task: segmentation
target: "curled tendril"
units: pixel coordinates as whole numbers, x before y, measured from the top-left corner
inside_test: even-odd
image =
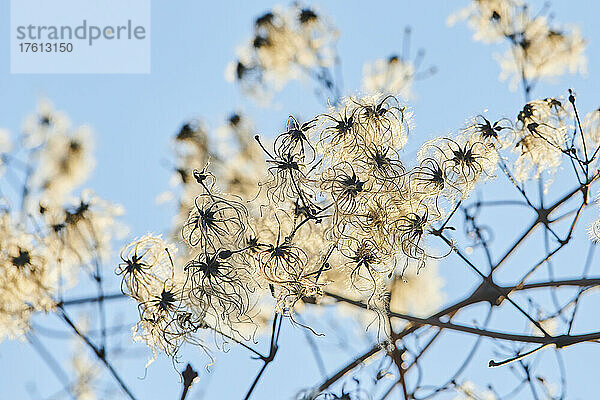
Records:
[[[182,229],[182,233],[183,237],[190,246],[195,247],[207,248],[214,250],[221,246],[238,246],[246,231],[248,212],[245,206],[238,201],[220,196],[209,192],[198,195],[194,202],[194,207]]]
[[[252,308],[250,297],[251,290],[248,285],[248,281],[243,275],[244,269],[238,265],[234,265],[231,251],[219,249],[213,253],[205,253],[195,259],[188,262],[184,269],[187,275],[185,286],[188,291],[190,304],[200,305],[209,309],[223,321],[227,321],[230,325],[236,322],[246,322]]]
[[[315,148],[311,143],[309,137],[309,131],[314,127],[316,122],[314,119],[301,124],[292,116],[290,116],[286,125],[287,130],[276,138],[274,146],[274,153],[282,158],[286,155],[295,155],[298,160],[304,164],[310,164],[315,160],[316,154]]]
[[[349,163],[343,162],[331,168],[322,180],[321,185],[323,189],[328,191],[335,205],[336,213],[341,217],[347,216],[352,214],[358,209],[360,202],[364,200],[365,194],[369,193],[370,188],[367,180],[360,177],[356,174],[353,166]]]
[[[266,182],[261,183],[260,186],[266,187],[266,192],[268,200],[275,204],[283,202],[288,199],[293,199],[299,197],[306,197],[305,192],[308,188],[308,182],[305,172],[304,155],[297,152],[291,152],[287,149],[277,148],[273,155],[264,147],[260,141],[257,135],[256,139],[259,143],[268,157],[266,161],[270,166],[266,169],[271,178]]]

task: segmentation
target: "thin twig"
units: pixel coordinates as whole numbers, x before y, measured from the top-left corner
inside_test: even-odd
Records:
[[[93,351],[96,356],[106,367],[115,380],[128,397],[132,400],[136,400],[136,397],[132,393],[123,380],[112,365],[106,358],[104,352],[96,347],[86,335],[81,332],[66,313],[61,306],[58,310],[58,316],[61,317],[77,336],[81,338],[86,345]]]

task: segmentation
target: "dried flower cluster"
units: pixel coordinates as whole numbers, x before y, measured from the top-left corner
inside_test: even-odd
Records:
[[[28,116],[25,121],[21,138],[22,146],[4,146],[2,155],[5,179],[2,183],[2,209],[0,213],[0,293],[0,339],[20,337],[30,329],[30,317],[37,311],[47,312],[55,309],[64,290],[74,285],[82,273],[95,274],[97,263],[109,257],[111,241],[122,229],[115,219],[122,212],[120,208],[100,199],[88,190],[83,190],[76,198],[74,191],[88,176],[94,160],[90,157],[89,130],[85,127],[71,129],[69,120],[64,114],[54,111],[49,103],[41,102],[37,113]]]
[[[436,67],[429,67],[425,70],[421,70],[425,55],[425,49],[419,49],[414,59],[410,60],[410,48],[411,32],[410,28],[406,28],[404,32],[404,38],[401,53],[393,54],[388,57],[365,63],[363,67],[362,88],[364,92],[373,94],[382,93],[395,95],[407,100],[414,98],[413,87],[414,81],[433,75],[436,71]]]
[[[330,67],[336,62],[335,45],[338,35],[337,31],[325,18],[312,8],[306,8],[295,4],[287,8],[277,7],[257,18],[254,24],[254,33],[248,44],[238,49],[238,60],[229,66],[226,75],[229,80],[239,82],[246,92],[261,100],[272,91],[280,90],[289,80],[296,79],[305,74],[312,75],[319,79],[330,79],[324,75],[327,71],[321,67]]]
[[[512,47],[497,59],[502,69],[501,79],[510,79],[511,87],[515,88],[524,79],[531,84],[541,78],[552,78],[566,73],[586,72],[585,43],[578,28],[574,27],[570,28],[552,25],[550,19],[541,13],[533,13],[527,4],[520,0],[478,0],[473,2],[467,7],[449,18],[449,22],[453,23],[459,19],[468,19],[470,25],[475,32],[474,39],[488,43],[508,40]]]
[[[174,356],[185,341],[205,347],[204,332],[212,331],[222,340],[245,341],[266,324],[272,312],[294,319],[305,303],[321,303],[329,292],[362,302],[374,313],[363,322],[368,325],[376,318],[379,330],[390,334],[389,311],[426,315],[441,304],[440,284],[433,261],[449,253],[433,251],[427,244],[428,237],[441,235],[460,204],[480,185],[502,172],[518,186],[543,174],[549,178],[568,159],[581,182],[592,180],[598,149],[599,113],[595,110],[577,125],[574,93],[567,101],[551,98],[528,102],[514,119],[504,118],[492,122],[484,115],[476,116],[454,135],[439,137],[422,145],[415,160],[402,159],[413,124],[412,112],[391,91],[408,96],[415,67],[394,57],[365,69],[365,90],[376,93],[362,97],[347,96],[323,113],[303,122],[290,115],[282,133],[270,144],[257,135],[252,142],[253,130],[246,117],[234,113],[224,127],[217,129],[218,143],[214,147],[201,123],[184,124],[177,137],[177,175],[183,186],[175,228],[185,245],[167,243],[157,236],[146,236],[130,244],[122,254],[123,291],[138,302],[141,316],[135,335],[153,348]],[[289,10],[268,12],[255,21],[255,36],[236,64],[236,79],[261,88],[278,87],[304,68],[331,65],[332,58],[317,55],[329,48],[333,36],[315,12],[294,6]],[[477,38],[489,40],[508,38],[518,50],[513,59],[529,80],[563,73],[568,66],[582,66],[582,43],[576,34],[563,34],[550,30],[544,17],[529,18],[528,8],[514,2],[477,2],[463,13],[478,30]],[[420,293],[427,293],[431,305],[414,305],[405,278],[425,268],[434,268],[432,275],[415,286]],[[550,63],[546,54],[556,55]],[[597,223],[590,231],[597,234]]]
[[[413,63],[403,60],[396,55],[392,55],[386,59],[378,59],[371,63],[365,64],[363,68],[363,89],[367,92],[374,93],[385,92],[398,94],[405,98],[411,98],[412,94],[411,88],[415,77],[415,67]]]
[[[458,203],[468,197],[476,186],[494,177],[499,166],[517,182],[524,182],[544,172],[551,173],[567,158],[579,163],[577,170],[582,176],[589,173],[586,161],[598,150],[587,147],[577,148],[578,141],[568,135],[569,114],[559,99],[536,100],[526,104],[515,120],[502,119],[493,123],[480,114],[454,136],[434,139],[421,146],[414,166],[410,167],[400,158],[413,124],[411,112],[392,95],[380,95],[360,98],[347,97],[340,105],[303,123],[290,116],[284,131],[268,146],[257,136],[255,146],[263,151],[266,162],[266,173],[253,190],[240,190],[229,182],[219,185],[221,176],[236,169],[236,162],[210,172],[208,165],[187,173],[184,195],[196,193],[179,231],[188,248],[177,266],[171,261],[176,247],[154,237],[145,237],[129,245],[124,254],[122,267],[124,291],[140,303],[142,336],[149,345],[173,355],[184,341],[201,342],[196,331],[207,328],[242,341],[247,328],[241,327],[264,313],[257,304],[265,297],[272,297],[276,312],[292,317],[303,302],[320,302],[325,290],[363,301],[381,317],[391,308],[402,311],[411,301],[399,301],[396,287],[412,263],[416,272],[430,260],[445,256],[428,249],[427,236],[438,234]],[[253,160],[257,155],[246,142],[234,160]],[[199,151],[192,164],[200,167],[210,156]],[[587,143],[595,140],[584,131]],[[196,141],[207,149],[206,139]]]
[[[552,257],[570,242],[584,209],[598,199],[596,184],[600,176],[600,108],[581,116],[572,89],[565,97],[529,99],[537,80],[585,70],[584,42],[577,29],[556,28],[544,10],[534,15],[521,0],[476,0],[449,20],[468,19],[477,40],[488,42],[507,41],[511,48],[499,59],[503,77],[523,86],[526,101],[511,117],[493,118],[485,110],[454,131],[417,145],[414,155],[405,148],[409,140],[414,141],[415,121],[407,101],[412,95],[414,81],[435,71],[421,71],[423,50],[411,62],[408,52],[408,29],[401,53],[363,65],[363,94],[344,95],[333,71],[339,62],[335,47],[339,33],[322,13],[295,3],[288,7],[276,7],[255,19],[251,38],[226,72],[247,94],[266,102],[290,80],[307,77],[315,80],[328,105],[308,120],[290,114],[276,136],[258,135],[249,116],[235,111],[214,131],[201,120],[190,120],[179,128],[172,142],[174,160],[170,190],[158,196],[160,202],[176,201],[172,230],[166,234],[145,234],[127,243],[118,254],[111,254],[111,244],[123,229],[117,221],[122,209],[80,188],[93,168],[91,131],[86,125],[72,129],[68,118],[45,101],[25,121],[18,141],[0,129],[0,337],[33,339],[32,318],[37,312],[55,312],[99,361],[97,365],[79,353],[72,359],[74,378],[65,389],[73,398],[94,399],[102,363],[129,397],[135,399],[107,356],[105,299],[125,296],[104,293],[102,264],[112,258],[122,294],[134,300],[139,317],[132,329],[133,339],[152,349],[151,364],[161,352],[178,361],[185,343],[202,349],[211,359],[213,346],[226,351],[230,342],[241,345],[263,364],[245,398],[249,399],[267,365],[275,359],[284,319],[304,332],[325,381],[296,395],[299,400],[365,400],[375,397],[366,387],[394,379],[382,398],[402,389],[404,399],[428,398],[452,389],[460,399],[503,399],[492,385],[484,389],[461,376],[484,336],[502,343],[495,347],[506,360],[489,362],[490,368],[512,363],[520,381],[514,393],[527,385],[551,398],[564,398],[541,374],[532,379],[534,365],[526,358],[548,347],[560,348],[600,340],[600,331],[583,334],[571,332],[580,298],[600,280],[589,276],[595,244],[600,243],[600,217],[588,225],[590,249],[580,278],[555,280]],[[353,318],[373,348],[332,375],[328,374],[313,341],[321,327],[305,309],[320,310],[330,306],[343,316]],[[480,222],[479,213],[490,204],[479,199],[483,185],[495,184],[500,176],[519,199],[499,200],[496,205],[515,204],[534,214],[534,222],[499,259],[489,250],[494,231]],[[457,331],[477,338],[466,359],[445,384],[423,385],[422,354],[438,346],[437,335]],[[445,298],[437,264],[451,253],[476,276],[479,285],[455,303],[442,308]],[[74,285],[87,275],[98,296],[73,301],[99,305],[98,336],[70,318],[63,292]],[[532,267],[524,258],[514,281],[498,279],[497,270],[538,227],[544,234],[543,258]],[[495,309],[505,305],[526,321],[525,333],[513,334],[487,326]],[[485,304],[489,311],[484,322],[464,323],[454,316],[474,304]],[[545,310],[532,295],[526,307],[518,292],[548,288],[555,306]],[[549,200],[546,196],[557,176],[575,185],[561,200]],[[183,375],[183,400],[198,373],[189,365]],[[269,330],[271,337],[267,354],[257,349],[255,338]],[[564,303],[555,290],[572,285],[578,293]],[[365,365],[361,377],[332,386],[359,365]],[[531,281],[543,268],[548,268],[548,280]],[[464,238],[457,230],[461,213]],[[367,364],[377,355],[383,355],[377,363]],[[461,238],[470,242],[462,250]]]

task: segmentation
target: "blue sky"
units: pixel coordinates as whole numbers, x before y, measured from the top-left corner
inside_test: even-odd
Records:
[[[88,185],[103,197],[123,205],[126,210],[125,220],[133,235],[168,230],[173,210],[155,204],[155,197],[167,188],[171,173],[163,162],[170,157],[170,140],[183,122],[192,118],[202,118],[214,129],[235,109],[251,114],[260,133],[269,136],[279,132],[290,113],[308,117],[322,110],[309,83],[292,83],[276,97],[273,108],[259,108],[223,79],[225,66],[235,57],[235,48],[249,36],[253,19],[275,3],[268,1],[244,1],[212,2],[202,1],[152,2],[151,50],[152,56],[151,73],[147,75],[10,75],[8,53],[9,1],[5,0],[0,3],[0,128],[18,131],[24,116],[34,109],[38,99],[47,98],[69,115],[75,124],[88,123],[94,130],[97,166]],[[513,116],[522,106],[522,93],[509,91],[506,82],[498,82],[499,68],[492,54],[505,51],[502,45],[486,45],[472,41],[472,33],[464,23],[448,28],[445,18],[468,1],[391,1],[353,2],[338,0],[314,3],[330,16],[341,32],[338,49],[341,56],[345,90],[351,94],[359,89],[363,63],[401,50],[404,27],[410,25],[413,30],[411,47],[414,55],[417,48],[426,48],[425,66],[436,65],[437,75],[415,84],[416,99],[412,103],[416,124],[414,141],[418,142],[459,128],[468,117],[489,108],[491,116]],[[576,88],[580,109],[589,110],[600,105],[597,95],[600,91],[600,27],[596,21],[600,6],[596,1],[556,1],[551,10],[558,22],[578,24],[588,41],[588,76],[565,76],[553,82],[540,84],[533,93],[537,97],[564,95],[569,87]],[[256,393],[255,399],[289,398],[295,390],[283,390],[282,385],[298,388],[319,382],[319,373],[306,351],[293,345],[294,341],[303,344],[303,332],[286,327],[280,354]],[[35,380],[45,393],[52,393],[57,382],[27,345],[6,342],[0,345],[0,392],[8,398],[27,398],[24,382]],[[203,389],[219,398],[240,398],[261,363],[249,361],[246,353],[234,348],[229,354],[219,356],[210,378],[205,374],[195,391]],[[124,361],[120,364],[134,391],[142,398],[176,398],[180,389],[169,361],[162,359],[149,369],[146,379],[138,380],[144,374],[143,357]],[[598,352],[595,346],[587,344],[566,354],[571,370],[573,398],[590,398],[592,393],[585,383],[594,380],[588,352]],[[465,279],[475,282],[469,272],[441,268],[449,288]],[[502,384],[509,374],[505,371],[489,370],[482,363],[478,377]],[[328,368],[330,373],[347,358],[344,354],[332,354]],[[199,369],[206,361],[200,352],[192,350],[186,353]],[[136,307],[123,301],[123,314],[129,317]],[[492,346],[482,346],[483,360],[490,357]],[[368,344],[359,342],[352,345],[357,352],[367,348]],[[431,373],[443,375],[446,365],[440,360],[438,370]],[[442,352],[442,359],[452,360],[452,354]],[[52,316],[43,321],[53,325]],[[57,349],[65,346],[56,341]],[[448,293],[450,298],[461,293]]]

